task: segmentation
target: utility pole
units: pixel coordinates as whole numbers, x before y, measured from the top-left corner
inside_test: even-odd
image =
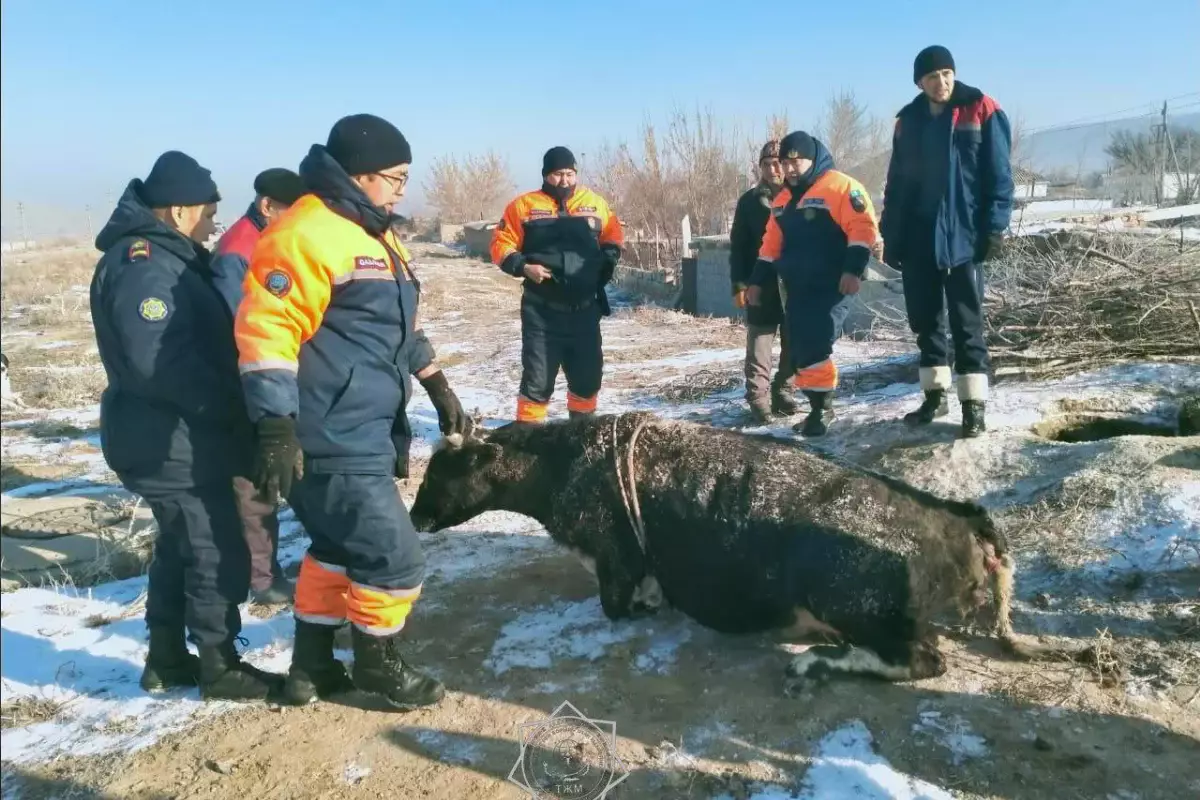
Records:
[[[88,238],[89,242],[94,239],[93,232],[91,212],[91,205],[85,205],[85,214]]]
[[[17,202],[17,208],[19,216],[19,222],[21,233],[21,237],[22,247],[26,246],[29,240],[27,231],[24,206],[23,202]]]

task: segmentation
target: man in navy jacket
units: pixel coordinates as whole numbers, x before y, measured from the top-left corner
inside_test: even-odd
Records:
[[[931,45],[915,58],[913,80],[923,91],[897,114],[880,227],[884,241],[886,262],[902,271],[907,315],[920,350],[920,381],[926,397],[921,406],[904,417],[908,424],[927,424],[949,412],[945,396],[951,382],[943,314],[947,311],[954,346],[963,435],[971,438],[985,431],[984,411],[987,398],[989,359],[984,331],[982,264],[997,254],[1011,217],[1014,186],[1011,173],[1011,128],[1007,116],[994,99],[956,79],[954,59],[945,47]]]

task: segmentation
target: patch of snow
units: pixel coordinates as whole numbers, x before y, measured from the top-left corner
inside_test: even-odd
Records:
[[[559,659],[586,659],[593,662],[603,656],[607,647],[633,639],[639,631],[631,624],[615,624],[604,616],[598,596],[579,602],[564,601],[523,613],[503,626],[484,665],[496,675],[501,675],[513,668],[548,669]]]
[[[483,749],[473,737],[429,729],[400,729],[400,733],[410,735],[420,744],[434,753],[440,762],[455,765],[468,765],[481,763],[484,759]]]
[[[362,766],[354,762],[350,762],[345,768],[343,774],[343,779],[348,785],[355,786],[371,774],[372,770],[368,767]]]
[[[953,795],[948,791],[927,782],[899,772],[884,758],[874,751],[872,734],[861,720],[853,720],[844,726],[824,736],[817,745],[811,756],[812,763],[804,777],[799,800],[953,800]],[[755,795],[756,800],[766,800]]]
[[[426,558],[428,576],[436,575],[445,581],[453,581],[463,577],[494,569],[517,558],[527,558],[535,552],[549,551],[554,548],[553,542],[540,524],[528,517],[511,512],[494,511],[483,514],[459,526],[434,533],[419,533]]]
[[[637,672],[664,675],[668,674],[677,657],[679,647],[691,640],[692,628],[681,624],[670,629],[652,634],[648,648],[635,657],[634,666]]]
[[[682,354],[666,358],[623,364],[615,364],[605,368],[614,372],[631,371],[642,371],[646,369],[678,367],[710,366],[716,363],[743,360],[746,352],[741,348],[730,349],[705,349],[691,350]]]
[[[989,751],[984,738],[973,733],[969,723],[957,715],[946,721],[942,721],[942,713],[935,711],[924,711],[919,713],[919,721],[912,726],[912,732],[929,736],[936,736],[939,742],[950,751],[951,762],[957,766],[968,759],[985,757]]]
[[[35,345],[35,349],[42,350],[51,350],[65,348],[75,346],[79,342],[71,341],[53,341],[47,343]]]

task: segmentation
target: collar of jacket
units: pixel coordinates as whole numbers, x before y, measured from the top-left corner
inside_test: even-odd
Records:
[[[812,165],[809,170],[795,186],[788,184],[791,194],[790,202],[794,205],[800,200],[825,173],[835,168],[834,159],[826,146],[819,140],[814,137],[815,150],[816,150]]]
[[[956,80],[951,96],[946,107],[953,108],[967,106],[978,101],[983,98],[983,92],[975,87]],[[922,92],[917,95],[913,100],[900,111],[900,115],[908,115],[922,108],[921,103],[928,104],[928,97]]]
[[[380,238],[388,229],[392,217],[386,210],[371,203],[362,190],[321,144],[314,144],[299,166],[299,174],[308,189],[318,196],[332,211],[357,224],[373,237]]]
[[[265,217],[260,212],[257,206],[257,203],[252,201],[244,215],[256,228],[260,232],[266,227],[267,221]]]
[[[153,212],[141,198],[142,180],[134,178],[127,186],[109,219],[96,237],[94,244],[102,252],[110,249],[121,239],[127,237],[138,237],[146,239],[191,265],[206,267],[208,252],[203,246],[169,227],[155,216]]]

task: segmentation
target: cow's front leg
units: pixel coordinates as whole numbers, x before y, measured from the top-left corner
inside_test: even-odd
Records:
[[[633,616],[632,611],[633,599],[638,588],[638,582],[624,565],[609,555],[596,558],[596,574],[598,582],[601,602],[604,613],[611,620],[627,619]]]
[[[815,646],[793,658],[786,671],[785,693],[792,695],[804,689],[809,683],[825,681],[835,673],[864,675],[892,682],[916,680],[940,676],[946,671],[945,661],[933,640],[919,640],[912,642],[887,642],[877,649],[860,646]]]

